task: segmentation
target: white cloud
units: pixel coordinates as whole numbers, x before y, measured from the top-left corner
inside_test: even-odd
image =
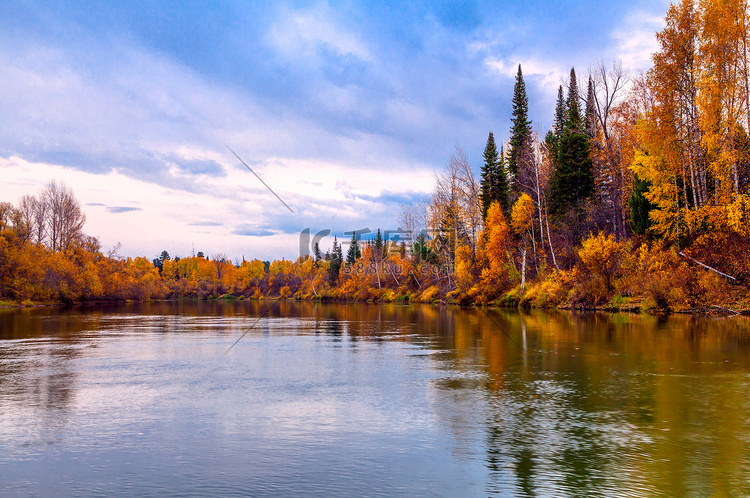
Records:
[[[365,43],[335,20],[333,12],[328,5],[324,3],[307,10],[292,10],[285,8],[279,10],[280,14],[277,22],[270,27],[268,34],[269,42],[281,53],[292,58],[305,57],[315,57],[324,46],[340,55],[352,55],[366,61],[371,59],[371,54]]]
[[[524,81],[535,80],[540,89],[546,92],[555,91],[562,81],[564,76],[567,72],[558,61],[556,62],[538,59],[534,57],[528,57],[520,58],[512,56],[505,57],[487,56],[484,60],[485,66],[493,73],[502,77],[515,79],[518,69],[518,65],[521,64]]]
[[[268,257],[274,250],[287,255],[297,247],[289,244],[289,237],[242,237],[231,233],[236,224],[262,226],[264,218],[262,205],[228,195],[184,192],[125,176],[115,171],[104,174],[94,174],[51,164],[29,162],[17,157],[0,160],[0,175],[4,180],[4,200],[15,201],[25,194],[35,194],[50,179],[61,179],[73,190],[88,218],[83,231],[100,238],[104,248],[112,247],[118,242],[122,243],[122,254],[130,256],[158,254],[163,248],[182,256],[190,252],[192,244],[207,253],[224,252],[233,257],[244,254],[249,257],[260,255]],[[217,226],[206,226],[206,220],[210,220]]]
[[[232,257],[293,258],[298,252],[298,231],[309,225],[331,228],[338,231],[355,229],[372,223],[372,219],[393,220],[396,213],[389,213],[387,203],[375,199],[382,195],[427,193],[432,185],[432,173],[425,170],[417,171],[404,170],[386,175],[373,170],[354,173],[347,166],[316,161],[275,158],[255,170],[296,213],[291,213],[244,168],[225,160],[226,176],[190,175],[178,170],[171,174],[191,177],[203,187],[200,192],[187,192],[126,176],[114,170],[104,174],[96,174],[47,163],[33,163],[17,157],[0,160],[0,175],[4,179],[3,200],[15,202],[25,194],[34,194],[50,179],[60,179],[73,189],[87,216],[85,232],[99,237],[105,249],[122,242],[122,254],[130,256],[158,254],[163,248],[177,255],[189,254],[193,245],[207,254],[223,252]],[[274,233],[274,236],[251,236],[234,233],[238,232]],[[207,152],[195,151],[195,157],[212,157]]]
[[[611,35],[615,45],[613,49],[614,55],[622,61],[624,67],[629,69],[633,72],[640,71],[645,72],[651,65],[651,55],[659,49],[655,34],[664,28],[664,13],[657,14],[640,10],[636,10],[624,18],[620,26],[614,30]]]
[[[377,201],[376,196],[424,194],[432,187],[432,166],[413,162],[400,137],[353,131],[343,134],[293,112],[272,112],[236,90],[210,83],[182,65],[136,48],[119,47],[97,55],[108,62],[94,71],[78,59],[75,52],[28,45],[0,51],[0,62],[7,71],[0,81],[0,112],[8,118],[0,122],[0,152],[4,147],[6,159],[0,159],[0,175],[3,179],[2,199],[14,202],[22,195],[35,192],[47,181],[60,178],[70,185],[83,204],[104,204],[108,207],[139,209],[112,213],[103,206],[84,206],[89,219],[85,232],[99,236],[106,247],[122,241],[124,255],[158,254],[163,248],[185,255],[194,241],[198,250],[252,256],[251,251],[260,251],[260,257],[293,257],[298,249],[293,232],[313,223],[341,230],[394,222],[393,198]],[[230,145],[296,213],[292,214],[237,161],[221,142]],[[420,120],[419,108],[397,108],[385,113],[396,121],[406,112]],[[233,234],[241,224],[244,231],[279,232],[277,237],[255,237]],[[202,171],[199,162],[211,163],[213,169]]]

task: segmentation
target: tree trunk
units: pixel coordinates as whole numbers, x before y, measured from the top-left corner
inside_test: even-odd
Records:
[[[520,294],[522,298],[525,292],[526,270],[526,255],[527,251],[525,237],[524,238],[522,250],[522,262],[521,281],[521,285]]]
[[[557,263],[555,255],[553,246],[551,240],[551,236],[549,226],[549,222],[548,213],[546,216],[546,224],[548,237],[548,241],[550,249],[552,255],[553,263],[558,271],[560,270],[558,263]]]

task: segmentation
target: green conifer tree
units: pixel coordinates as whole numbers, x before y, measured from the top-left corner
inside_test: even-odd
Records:
[[[340,270],[343,260],[343,256],[341,247],[338,243],[335,235],[333,244],[332,253],[329,258],[329,265],[328,270],[329,280],[334,284],[338,282],[339,274]]]
[[[384,254],[384,242],[381,233],[380,229],[378,227],[374,245],[374,253],[377,258],[382,258]]]
[[[639,235],[644,236],[648,235],[651,222],[649,214],[655,207],[644,195],[649,189],[650,185],[648,181],[640,179],[636,174],[633,180],[633,185],[629,201],[630,213],[630,226],[633,232]]]
[[[509,215],[511,206],[510,199],[510,187],[506,167],[506,161],[504,147],[501,146],[499,157],[496,170],[495,193],[495,200],[499,202],[505,213]]]
[[[549,131],[545,137],[545,142],[553,172],[558,167],[559,143],[562,136],[567,118],[566,106],[563,91],[563,87],[559,86],[553,122],[553,129]]]
[[[557,162],[550,181],[550,207],[552,212],[556,214],[563,214],[570,208],[578,210],[586,199],[593,193],[594,185],[592,170],[592,161],[590,155],[590,144],[583,125],[577,93],[577,83],[574,69],[572,69],[568,96],[566,102],[567,119],[557,147]]]
[[[314,248],[313,250],[313,254],[316,262],[320,261],[322,259],[322,255],[319,247],[319,243],[315,242]]]
[[[531,142],[531,121],[528,120],[528,99],[522,73],[521,65],[519,64],[512,102],[512,123],[510,143],[511,150],[508,159],[508,169],[513,176],[517,178],[519,166],[523,160],[524,156],[527,152]]]
[[[504,160],[498,153],[492,131],[490,131],[484,153],[484,163],[481,169],[481,196],[483,218],[485,218],[491,202],[498,201],[506,212],[508,208],[508,185],[507,178],[504,167]]]
[[[559,139],[562,135],[567,118],[566,113],[566,106],[565,102],[563,88],[561,84],[558,89],[558,95],[556,103],[554,122],[553,125],[553,129],[555,136]]]
[[[350,243],[350,246],[347,253],[347,259],[346,257],[347,262],[351,264],[355,263],[357,259],[361,258],[361,253],[356,236],[356,232],[353,232],[352,239]]]
[[[573,128],[576,131],[581,131],[582,123],[577,81],[574,68],[572,68],[570,74],[570,79],[568,93],[566,100],[566,120],[564,130]]]

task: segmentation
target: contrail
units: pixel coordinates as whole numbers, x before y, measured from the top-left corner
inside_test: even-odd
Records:
[[[292,213],[294,213],[294,211],[271,189],[250,166],[241,159],[225,142],[224,144],[228,150],[253,174],[281,203]]]

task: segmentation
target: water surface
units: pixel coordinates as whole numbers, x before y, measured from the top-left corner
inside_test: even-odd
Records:
[[[693,496],[750,494],[750,332],[747,319],[544,313],[523,314],[450,307],[309,303],[267,302],[164,302],[92,308],[0,310],[0,495],[98,495],[407,496],[568,495]],[[233,341],[248,332],[230,351]]]

